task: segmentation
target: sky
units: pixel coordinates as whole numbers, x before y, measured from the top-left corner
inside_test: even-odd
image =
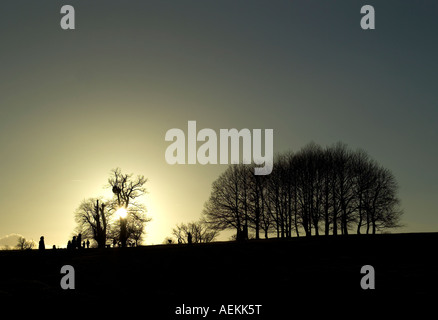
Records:
[[[404,212],[402,232],[438,232],[438,170],[437,128],[438,112],[438,45],[436,38],[438,27],[438,3],[433,1],[250,1],[236,0],[162,1],[58,0],[2,1],[0,13],[0,154],[0,239],[17,234],[36,241],[44,234],[47,246],[65,246],[75,229],[74,212],[83,199],[112,193],[105,187],[111,169],[119,167],[126,173],[141,174],[148,178],[145,201],[151,221],[146,228],[145,244],[162,243],[177,223],[198,220],[210,193],[212,182],[226,169],[226,165],[168,165],[164,156],[169,143],[164,138],[167,130],[177,127],[187,132],[187,121],[196,120],[198,129],[210,128],[218,132],[222,128],[274,129],[274,152],[296,151],[312,141],[326,147],[342,140],[352,149],[363,148],[378,162],[393,172],[400,186],[399,195]],[[375,7],[376,30],[362,30],[360,9],[365,3]],[[66,3],[75,8],[75,30],[62,30],[60,9]]]

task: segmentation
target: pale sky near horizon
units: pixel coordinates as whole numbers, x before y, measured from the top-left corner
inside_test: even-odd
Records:
[[[168,165],[163,157],[169,142],[164,141],[165,132],[173,127],[187,130],[187,121],[196,120],[198,128],[274,129],[274,151],[298,150],[312,140],[324,147],[343,140],[351,149],[362,148],[373,158],[393,172],[400,186],[403,214],[404,232],[438,231],[438,173],[437,169],[438,71],[438,3],[430,1],[172,1],[120,1],[52,0],[38,1],[2,1],[0,13],[1,46],[0,55],[0,162],[2,171],[0,187],[0,239],[15,232],[36,241],[43,234],[47,245],[65,246],[75,227],[73,213],[83,199],[103,194],[110,170],[120,166],[124,172],[145,175],[148,179],[146,201],[149,216],[154,220],[146,228],[145,244],[162,243],[175,224],[199,219],[204,203],[209,197],[211,184],[227,166],[221,165]],[[60,10],[63,4],[73,5],[76,12],[76,30],[65,31],[60,28]],[[376,9],[376,30],[363,31],[360,27],[360,8],[367,3]]]

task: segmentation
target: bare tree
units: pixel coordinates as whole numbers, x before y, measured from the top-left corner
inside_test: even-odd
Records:
[[[387,169],[381,167],[375,166],[373,171],[372,182],[370,186],[365,193],[364,198],[364,206],[366,213],[366,233],[370,233],[370,226],[372,229],[371,233],[375,234],[377,230],[401,227],[400,219],[403,212],[399,207],[400,201],[396,195],[398,189],[398,185],[392,173]]]
[[[353,154],[352,163],[352,171],[354,182],[354,194],[356,206],[356,221],[357,225],[356,230],[359,235],[364,222],[365,215],[367,211],[367,207],[365,204],[365,196],[370,189],[372,185],[373,181],[375,181],[374,177],[374,173],[377,167],[377,165],[371,160],[366,152],[362,150],[358,150]]]
[[[139,175],[135,178],[133,178],[133,174],[126,174],[122,173],[120,168],[116,168],[111,170],[110,176],[108,180],[108,185],[112,190],[117,200],[117,206],[127,208],[135,200],[143,195],[147,193],[147,191],[144,185],[148,180],[143,175]]]
[[[107,232],[109,231],[110,219],[113,213],[106,209],[105,203],[103,203],[102,199],[94,198],[89,198],[91,199],[83,200],[78,208],[75,212],[75,219],[78,225],[77,229],[84,234],[85,234],[87,238],[91,236],[97,243],[99,248],[104,248],[106,243],[107,237]]]
[[[144,225],[148,220],[144,216],[146,210],[144,206],[138,202],[136,200],[147,192],[144,186],[147,180],[143,175],[139,175],[135,178],[133,178],[133,174],[123,174],[120,168],[116,168],[111,171],[108,181],[108,185],[114,193],[115,201],[110,209],[115,211],[120,208],[123,208],[128,211],[128,217],[126,218],[120,217],[119,221],[120,227],[120,232],[119,237],[122,247],[125,247],[132,230],[137,230],[136,235],[137,241],[142,237],[137,235],[139,230],[143,231]],[[135,223],[131,225],[131,232],[128,230],[129,216],[134,210],[130,208],[135,208],[136,214],[134,218]]]
[[[151,221],[152,219],[150,217],[146,217],[144,213],[142,212],[136,212],[134,211],[129,215],[130,219],[129,218],[127,227],[129,235],[128,239],[132,240],[135,244],[135,246],[137,246],[143,241],[143,237],[145,233],[144,228],[145,230],[146,223]]]
[[[204,205],[203,213],[205,220],[210,226],[212,228],[219,231],[227,229],[236,229],[238,235],[241,231],[244,224],[244,214],[242,210],[241,199],[241,191],[240,176],[241,166],[237,165],[230,165],[227,169],[217,180],[213,182],[211,194],[209,200]]]
[[[77,223],[76,234],[81,233],[83,238],[93,238],[97,243],[99,248],[104,248],[108,239],[121,243],[122,247],[126,246],[128,240],[137,245],[142,241],[145,226],[151,219],[146,216],[146,207],[138,199],[146,193],[144,185],[147,181],[145,177],[140,175],[134,178],[132,174],[123,174],[120,168],[112,169],[109,179],[107,187],[111,188],[114,195],[112,199],[91,198],[83,201],[75,212],[75,219]],[[126,216],[121,215],[115,219],[114,216],[118,209],[122,209],[126,210]]]
[[[341,215],[340,226],[342,234],[348,234],[349,223],[353,221],[352,214],[355,210],[354,178],[352,160],[352,153],[348,150],[346,145],[338,142],[333,149],[334,163],[334,178],[335,180],[334,197],[339,205]]]
[[[269,177],[268,186],[268,201],[270,205],[269,210],[274,221],[277,234],[277,237],[285,237],[288,235],[290,227],[288,218],[289,200],[288,196],[289,178],[287,175],[288,168],[285,156],[280,155],[276,158],[276,162],[272,172]]]
[[[29,250],[34,248],[35,246],[35,242],[31,240],[27,241],[24,237],[20,237],[17,242],[17,243],[16,247],[21,250]]]
[[[144,231],[147,222],[150,222],[152,219],[145,214],[146,209],[142,206],[130,206],[127,211],[127,214],[125,218],[121,219],[120,218],[114,219],[109,232],[109,239],[111,239],[113,243],[115,242],[122,245],[121,238],[121,231],[122,229],[121,224],[124,223],[126,224],[126,244],[131,243],[137,246],[143,241]]]
[[[249,207],[248,212],[249,222],[250,222],[249,226],[255,230],[255,238],[258,239],[260,238],[260,230],[263,230],[265,238],[268,238],[268,234],[272,229],[272,221],[270,213],[268,206],[267,196],[268,186],[269,177],[264,175],[253,175],[253,165],[246,168],[249,181]]]
[[[187,224],[182,223],[176,226],[172,231],[172,235],[176,237],[178,243],[188,243],[188,234],[190,233],[192,236],[192,243],[207,243],[213,241],[217,236],[219,232],[215,229],[210,228],[208,224],[201,220],[195,222],[191,222]]]

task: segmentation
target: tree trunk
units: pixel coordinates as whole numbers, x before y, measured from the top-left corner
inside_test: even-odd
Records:
[[[338,234],[337,225],[337,209],[338,211],[336,200],[336,194],[335,181],[335,177],[333,177],[332,185],[332,189],[333,207],[333,235],[337,235]]]
[[[329,234],[329,226],[330,228],[329,221],[329,190],[328,177],[326,177],[325,186],[325,206],[324,210],[325,218],[325,235],[328,236]]]
[[[294,220],[295,228],[297,236],[298,237],[300,237],[298,226],[298,221],[297,217],[298,213],[297,194],[297,189],[295,185],[294,190]]]
[[[369,234],[370,224],[370,215],[369,210],[367,210],[366,217],[366,223],[367,227],[366,230],[366,234]]]
[[[255,228],[255,238],[258,239],[260,238],[259,233],[259,224],[260,214],[260,210],[256,210]]]
[[[376,234],[376,220],[373,215],[372,224],[372,233],[373,235]]]
[[[360,197],[359,202],[359,219],[357,227],[357,234],[361,234],[361,227],[363,218],[362,217],[362,200],[361,198],[363,197]]]

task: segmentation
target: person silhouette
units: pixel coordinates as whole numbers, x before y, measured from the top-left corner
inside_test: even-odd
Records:
[[[78,247],[77,246],[76,236],[73,236],[71,244],[73,250],[74,250]]]
[[[87,245],[87,249],[89,249],[90,242],[87,238],[86,247]]]
[[[69,239],[67,246],[67,250],[71,250],[72,248],[72,244],[70,240]]]
[[[44,236],[41,236],[39,242],[39,251],[44,251],[45,249]]]
[[[82,239],[81,241],[82,236],[80,232],[77,237],[77,242],[76,242],[78,250],[79,249],[81,249],[81,247]]]
[[[192,244],[192,235],[189,231],[187,236],[188,240],[187,238],[188,241],[188,244]]]

